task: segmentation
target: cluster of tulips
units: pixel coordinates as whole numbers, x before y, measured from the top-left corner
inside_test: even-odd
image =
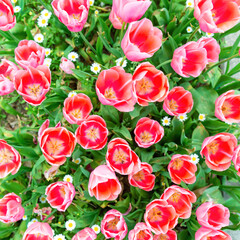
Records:
[[[93,108],[90,97],[82,93],[72,93],[64,100],[63,115],[69,124],[78,124],[77,131],[73,133],[59,123],[55,127],[51,127],[48,118],[38,130],[38,141],[43,155],[51,167],[48,174],[55,171],[66,162],[67,157],[71,157],[77,143],[86,150],[102,150],[107,144],[106,163],[97,167],[91,172],[88,185],[88,194],[100,201],[112,201],[117,199],[123,190],[117,175],[127,175],[130,185],[146,191],[152,191],[155,184],[155,177],[152,166],[148,163],[142,162],[126,140],[119,138],[112,139],[108,142],[108,131],[106,121],[98,115],[90,115]],[[178,223],[178,219],[186,219],[190,217],[192,212],[192,204],[196,202],[197,198],[193,192],[178,186],[183,182],[187,184],[193,184],[196,180],[197,167],[189,155],[173,154],[168,165],[168,170],[172,182],[176,184],[168,187],[160,197],[147,204],[144,216],[144,222],[137,223],[129,233],[123,214],[113,209],[106,212],[101,223],[101,232],[107,239],[112,238],[119,240],[123,239],[128,235],[129,240],[158,240],[162,239],[177,240],[177,234],[173,230]],[[127,73],[121,65],[102,71],[98,76],[96,83],[96,91],[99,101],[104,105],[111,105],[121,112],[132,112],[136,103],[143,107],[155,102],[163,102],[163,109],[168,115],[178,117],[191,112],[194,104],[191,92],[178,85],[170,89],[168,77],[149,62],[142,62],[136,68],[133,74]],[[51,71],[44,63],[45,49],[32,40],[21,40],[15,50],[15,61],[19,66],[8,60],[3,59],[0,65],[0,95],[6,95],[16,90],[26,102],[34,106],[38,106],[45,100],[51,84]],[[151,57],[159,50],[162,44],[162,32],[147,18],[141,19],[151,4],[151,0],[113,0],[113,6],[109,18],[115,29],[127,29],[121,43],[122,49],[127,59],[135,62],[139,62]],[[171,63],[173,70],[179,75],[185,78],[198,77],[208,64],[219,61],[220,47],[217,41],[213,38],[202,37],[197,41],[191,41],[175,50]],[[221,33],[233,27],[240,19],[240,0],[195,0],[194,16],[199,22],[201,30],[210,33]],[[202,143],[201,154],[209,168],[216,171],[226,171],[230,166],[232,161],[240,176],[240,147],[235,136],[230,133],[223,132],[206,138]],[[220,229],[229,225],[230,214],[228,209],[222,205],[209,201],[201,205],[196,212],[198,222],[202,226],[195,235],[195,240],[231,240],[230,236]],[[87,20],[90,6],[88,0],[53,0],[52,5],[55,14],[62,23],[72,32],[80,32]],[[164,135],[164,129],[157,121],[147,117],[143,117],[137,122],[134,132],[135,142],[141,148],[147,148],[161,141]],[[234,91],[230,90],[219,96],[215,103],[215,116],[220,120],[229,124],[240,123],[240,95],[235,95]],[[50,184],[45,191],[47,201],[51,207],[63,212],[70,206],[75,196],[75,187],[71,182],[59,181]],[[21,157],[17,150],[12,147],[4,140],[0,140],[0,179],[5,178],[10,174],[15,175],[21,167]],[[6,223],[12,223],[22,219],[25,211],[23,207],[21,198],[14,193],[7,193],[0,201],[0,221]],[[38,222],[30,224],[23,236],[23,240],[53,240],[53,231],[48,223]],[[0,30],[7,31],[15,26],[16,20],[11,2],[7,0],[0,0]],[[90,228],[85,228],[73,236],[72,240],[93,240],[97,238],[96,233]],[[60,67],[66,74],[71,74],[75,64],[63,57]],[[47,213],[51,214],[51,210],[47,209]]]

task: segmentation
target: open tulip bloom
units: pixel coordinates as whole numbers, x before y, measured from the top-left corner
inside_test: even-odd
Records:
[[[240,0],[50,0],[46,1],[0,0],[0,239],[19,240],[208,240],[223,240],[240,239],[236,230],[240,230],[239,218],[240,208],[240,98],[240,35]]]

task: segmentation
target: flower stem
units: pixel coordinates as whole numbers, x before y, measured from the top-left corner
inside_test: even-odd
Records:
[[[55,209],[42,221],[45,222],[53,215],[57,212],[57,209]]]
[[[205,71],[205,74],[211,70],[215,67],[224,63],[230,60],[239,56],[238,52],[237,54],[234,55],[228,58],[224,59],[213,65],[208,69]]]
[[[91,50],[96,54],[98,53],[96,51],[90,43],[85,37],[81,31],[80,34],[80,35],[82,39]]]
[[[188,40],[189,41],[191,41],[192,40],[194,36],[200,28],[201,27],[197,27],[194,31],[194,33],[193,31]]]
[[[126,56],[124,56],[120,64],[121,67],[122,65],[126,59]]]
[[[93,4],[92,8],[98,9],[102,11],[108,12],[110,11],[106,9],[98,6],[94,6]]]
[[[121,43],[123,36],[123,34],[126,24],[127,23],[123,22],[120,34],[120,43]]]
[[[172,59],[170,59],[160,64],[156,67],[158,69],[163,66],[169,63],[171,63]]]

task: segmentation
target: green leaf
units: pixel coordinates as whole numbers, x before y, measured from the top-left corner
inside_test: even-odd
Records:
[[[209,137],[209,134],[205,127],[200,123],[193,131],[192,136],[192,147],[195,147],[196,149],[196,151],[201,150],[201,146],[203,141],[204,141],[205,138]]]

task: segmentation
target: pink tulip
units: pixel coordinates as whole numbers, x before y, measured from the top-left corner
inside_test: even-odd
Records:
[[[236,147],[234,151],[232,160],[234,164],[235,169],[239,172],[236,173],[240,176],[240,145]]]
[[[221,50],[219,45],[217,41],[213,38],[202,37],[196,42],[200,45],[198,46],[204,48],[207,52],[207,57],[208,63],[211,62],[217,62],[219,59],[219,55]]]
[[[87,118],[87,119],[82,121],[77,129],[75,134],[76,136],[77,141],[84,149],[101,150],[106,145],[107,141],[108,130],[104,119],[97,115],[92,115]]]
[[[175,50],[173,56],[172,60],[171,65],[174,71],[181,76],[187,78],[191,76],[194,77],[198,77],[206,66],[208,62],[208,60],[207,49],[204,48],[199,46],[199,43],[191,41],[180,47]]]
[[[117,29],[121,29],[123,24],[123,20],[118,16],[116,14],[112,8],[110,15],[109,14],[109,19],[113,25],[114,28]],[[126,26],[125,27],[126,29]]]
[[[19,196],[14,193],[10,193],[6,195],[1,199],[0,200],[0,221],[4,223],[12,223],[21,220],[24,215],[25,210],[24,209],[21,204],[22,200]]]
[[[145,223],[141,222],[135,225],[134,229],[129,232],[128,239],[131,240],[138,240],[142,239],[147,240],[153,240],[153,236],[150,229]]]
[[[145,13],[151,4],[152,2],[149,0],[113,0],[112,10],[116,13],[116,15],[125,22],[128,23],[139,20]]]
[[[14,15],[14,11],[13,6],[10,0],[1,0],[0,3],[0,13],[1,11],[0,20],[0,30],[5,31],[7,31],[11,29],[15,26],[16,22],[16,17]]]
[[[85,228],[73,236],[72,240],[95,240],[97,237],[96,233],[90,228],[88,227]]]
[[[230,90],[226,92],[218,97],[215,102],[215,116],[220,119],[220,120],[231,124],[232,123],[240,123],[240,94],[235,95],[234,92],[234,90]]]
[[[164,134],[164,130],[162,126],[156,121],[146,117],[143,117],[137,122],[136,127],[134,131],[135,136],[135,140],[139,147],[146,148],[147,148],[156,143],[157,143],[163,138]]]
[[[195,236],[195,240],[210,240],[208,239],[215,240],[232,240],[232,238],[226,233],[220,230],[215,230],[208,228],[202,227],[196,232]]]
[[[202,31],[210,33],[222,33],[233,27],[233,26],[237,24],[240,18],[239,3],[239,1],[237,0],[195,0],[194,7],[194,16],[199,22],[200,27]]]
[[[171,230],[170,230],[165,234],[159,234],[154,236],[153,240],[177,240],[177,235],[175,231]]]
[[[215,230],[220,230],[221,228],[229,225],[229,220],[230,214],[229,209],[225,207],[221,204],[215,204],[212,202],[206,202],[199,206],[196,212],[197,219],[199,223],[201,226]]]
[[[155,175],[153,174],[152,173],[153,170],[151,165],[145,162],[141,162],[140,165],[140,167],[136,165],[135,166],[133,170],[128,176],[128,180],[131,186],[138,187],[144,190],[145,191],[152,191],[154,187],[155,181]]]
[[[11,173],[12,175],[16,174],[19,170],[21,165],[21,157],[17,150],[8,144],[7,143],[5,140],[1,140],[0,138],[0,179],[4,178],[9,174]]]
[[[149,101],[150,102],[162,102],[166,97],[168,93],[169,89],[169,84],[168,79],[164,74],[163,72],[155,68],[153,65],[148,62],[144,62],[139,65],[136,69],[133,75],[133,89],[134,93],[136,96],[138,104],[142,106],[148,106]]]
[[[194,193],[190,191],[175,185],[173,185],[165,189],[165,190],[160,199],[166,200],[167,202],[175,208],[177,215],[178,213],[179,218],[186,219],[190,217],[191,216],[192,204],[193,203],[195,203],[197,199],[195,194]]]
[[[127,175],[133,172],[134,167],[140,168],[140,161],[137,155],[134,151],[132,151],[128,143],[124,139],[118,138],[113,138],[108,144],[106,158],[107,165],[114,171],[118,172],[118,173],[123,175]]]
[[[90,7],[89,0],[53,0],[52,3],[51,2],[55,15],[58,17],[59,21],[66,25],[70,32],[79,32],[83,29],[84,25],[86,22],[88,17],[89,7]]]
[[[109,105],[113,106],[117,109],[122,112],[129,112],[134,110],[134,106],[136,102],[136,99],[133,94],[132,79],[132,75],[128,73],[127,74],[123,68],[118,66],[119,67],[112,67],[111,69],[105,70],[100,73],[96,82],[96,92],[98,96],[100,102],[104,105]]]
[[[200,153],[202,157],[205,156],[205,161],[208,167],[213,170],[218,171],[224,171],[228,169],[230,167],[233,156],[234,150],[237,146],[237,141],[236,137],[232,134],[228,133],[220,133],[213,136],[207,137],[203,142],[201,151]]]
[[[42,47],[37,43],[32,40],[23,40],[19,42],[18,46],[15,50],[15,59],[18,64],[25,69],[30,66],[35,68],[38,66],[43,64],[45,56],[45,49]]]
[[[121,45],[122,48],[124,53],[129,60],[138,62],[144,60],[144,59],[152,57],[157,50],[161,47],[162,43],[162,34],[161,30],[153,26],[152,22],[148,19],[145,18],[141,20],[130,24],[122,40]]]
[[[101,165],[96,168],[92,172],[90,176],[88,187],[88,189],[90,196],[95,196],[97,200],[102,201],[106,200],[111,201],[117,199],[118,196],[122,190],[122,187],[115,174],[108,166],[104,165]]]
[[[16,72],[14,83],[15,88],[18,93],[22,96],[25,101],[34,106],[38,106],[39,105],[46,99],[46,95],[50,89],[51,81],[51,73],[49,68],[45,65],[42,65],[35,68],[29,66],[26,70],[20,70]]]
[[[33,223],[28,227],[23,236],[22,240],[53,240],[53,231],[48,223],[34,222],[36,223]]]
[[[56,182],[51,184],[46,188],[45,195],[47,195],[47,198],[46,198],[51,207],[56,209],[59,211],[65,212],[68,207],[69,207],[73,200],[75,195],[75,189],[72,183],[68,182]]]
[[[167,96],[164,100],[163,108],[169,115],[174,116],[179,116],[179,115],[188,113],[192,110],[193,106],[193,100],[191,92],[190,92],[179,86],[180,87],[175,87],[169,92]]]
[[[83,120],[88,118],[89,115],[93,108],[93,106],[90,98],[86,95],[82,93],[80,93],[73,96],[71,96],[65,99],[64,103],[63,114],[66,120],[71,124],[77,124],[79,125]]]
[[[113,238],[116,240],[122,240],[127,235],[128,229],[125,221],[122,215],[119,211],[113,209],[111,210],[110,210],[105,214],[103,219],[101,223],[101,231],[103,235],[104,235],[106,239]]]
[[[62,69],[65,73],[69,74],[73,74],[72,68],[73,69],[75,69],[75,67],[74,63],[66,58],[62,57],[61,60],[60,69]]]

